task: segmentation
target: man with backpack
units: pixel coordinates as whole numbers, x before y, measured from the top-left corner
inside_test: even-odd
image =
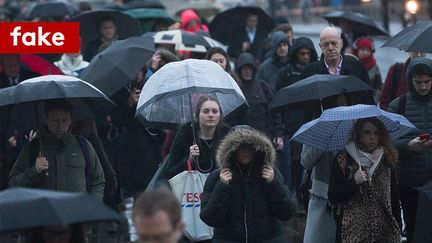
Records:
[[[387,74],[383,87],[379,103],[380,108],[386,110],[392,100],[407,93],[407,85],[406,74],[407,68],[411,60],[418,57],[424,57],[426,53],[420,52],[409,52],[409,58],[403,63],[396,63],[391,66],[390,67]]]
[[[46,125],[40,129],[39,137],[26,144],[21,151],[9,176],[9,182],[10,186],[30,187],[73,192],[87,192],[100,199],[103,197],[105,182],[104,173],[98,158],[93,148],[89,142],[82,137],[72,135],[70,129],[72,118],[72,107],[71,103],[63,99],[54,99],[46,102],[45,107]]]
[[[432,180],[432,140],[428,137],[432,130],[432,101],[431,97],[432,79],[432,60],[423,57],[419,57],[412,60],[408,66],[406,79],[408,82],[408,93],[392,101],[389,106],[389,111],[403,115],[418,128],[417,130],[400,138],[395,142],[395,146],[399,151],[398,176],[399,182],[400,196],[403,212],[404,219],[406,226],[408,243],[412,241],[416,220],[417,211],[418,193],[416,189]]]

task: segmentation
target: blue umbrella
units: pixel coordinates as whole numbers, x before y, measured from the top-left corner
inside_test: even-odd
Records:
[[[357,119],[372,117],[376,117],[381,120],[389,133],[393,139],[399,138],[417,128],[403,116],[396,114],[384,111],[373,105],[355,105],[353,106],[341,107],[325,110],[319,118],[302,125],[298,131],[293,135],[292,140],[314,147],[333,152],[339,151],[344,149],[351,135],[352,130]]]

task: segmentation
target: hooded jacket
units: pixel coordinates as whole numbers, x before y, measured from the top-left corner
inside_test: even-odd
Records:
[[[418,128],[416,131],[406,135],[397,140],[395,143],[396,148],[400,151],[401,155],[399,166],[400,166],[399,174],[400,184],[410,186],[421,186],[432,179],[432,152],[429,148],[423,151],[410,151],[408,148],[408,142],[423,133],[432,133],[432,107],[431,92],[424,96],[422,96],[415,91],[412,81],[413,72],[420,67],[425,67],[432,75],[432,60],[418,57],[412,60],[409,64],[407,70],[407,74],[408,92],[406,98],[405,112],[403,115]],[[400,97],[392,101],[389,107],[389,111],[395,113],[402,113],[399,110]]]
[[[294,205],[287,187],[283,185],[283,177],[275,167],[276,153],[270,140],[263,134],[254,129],[246,128],[234,128],[222,141],[216,153],[216,160],[220,169],[212,172],[205,183],[202,201],[200,217],[207,224],[215,228],[213,242],[283,242],[282,232],[278,220],[287,220],[291,218],[295,209]],[[246,169],[241,169],[233,157],[234,154],[241,144],[251,144],[256,152],[250,166]],[[262,166],[265,164],[271,165],[274,169],[275,179],[268,184],[262,177]],[[232,175],[232,181],[227,185],[220,181],[219,176],[221,168],[230,168]]]
[[[251,65],[254,71],[254,78],[257,70],[253,56],[249,53],[242,53],[236,61],[236,70],[239,80],[241,80],[240,87],[249,105],[249,109],[241,112],[234,119],[235,124],[249,125],[258,130],[264,133],[271,138],[281,136],[283,132],[283,126],[280,114],[270,113],[269,106],[274,97],[273,92],[268,84],[261,80],[253,78],[252,80],[246,81],[242,80],[240,69],[247,65]]]
[[[208,32],[209,30],[207,26],[201,23],[200,17],[192,10],[191,9],[187,9],[187,10],[182,11],[180,18],[181,18],[181,29],[186,31],[189,32],[196,32],[201,30],[202,31]],[[187,27],[187,25],[191,20],[195,20],[197,24],[197,26],[193,28],[189,27]]]
[[[281,43],[287,43],[289,46],[289,41],[286,35],[281,31],[277,31],[272,34],[272,50],[271,48],[272,57],[268,59],[263,63],[261,65],[258,71],[257,76],[258,79],[261,79],[268,83],[274,92],[278,91],[277,90],[277,84],[280,78],[279,72],[283,68],[288,64],[289,58],[289,52],[287,55],[285,60],[281,60],[281,59],[277,54],[277,49]]]

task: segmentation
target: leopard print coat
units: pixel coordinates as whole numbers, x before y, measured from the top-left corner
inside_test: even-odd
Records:
[[[378,242],[385,243],[400,242],[400,231],[396,220],[392,213],[391,200],[391,167],[387,166],[383,163],[384,157],[373,173],[370,182],[365,183],[356,188],[356,192],[346,201],[339,203],[335,211],[338,224],[338,241],[346,243],[366,243]],[[355,172],[359,169],[359,165],[352,159],[346,151],[342,151],[336,158],[336,162],[343,174],[345,182],[352,180]]]

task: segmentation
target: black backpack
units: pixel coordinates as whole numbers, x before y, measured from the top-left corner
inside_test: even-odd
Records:
[[[89,192],[90,178],[90,151],[89,142],[83,137],[78,135],[74,135],[77,139],[79,143],[83,153],[85,161],[85,175],[87,192]],[[30,142],[30,162],[33,166],[34,165],[39,152],[40,147],[40,143],[38,138],[34,139]]]

